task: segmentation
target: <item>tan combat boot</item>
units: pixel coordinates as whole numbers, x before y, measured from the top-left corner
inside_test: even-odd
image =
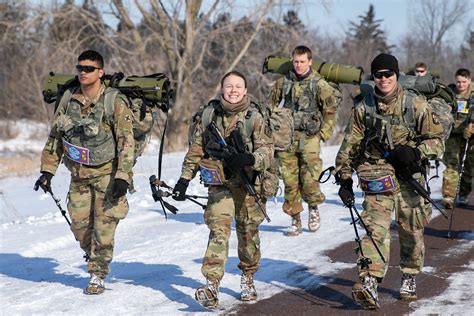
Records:
[[[212,281],[208,279],[206,283],[206,285],[204,285],[198,288],[195,293],[195,299],[203,306],[207,308],[214,308],[218,306],[219,302],[218,298],[219,290],[219,282],[217,281]]]
[[[320,214],[317,206],[313,206],[312,208],[310,205],[309,209],[308,224],[308,228],[310,232],[316,232],[320,227]]]
[[[241,281],[240,285],[241,289],[241,300],[244,301],[252,301],[257,299],[257,293],[254,285],[253,278],[252,274],[248,274],[243,273],[241,277]]]
[[[292,216],[292,220],[291,225],[288,229],[287,232],[287,236],[297,236],[301,234],[302,232],[302,226],[300,213],[296,214],[297,215]]]
[[[417,300],[415,275],[405,274],[403,274],[402,279],[400,291],[400,299],[403,300]]]
[[[353,287],[352,292],[352,297],[354,301],[361,305],[364,309],[371,310],[377,309],[380,307],[379,304],[377,289],[378,283],[377,279],[373,276],[368,274],[361,278],[361,282],[356,283]]]
[[[96,295],[101,294],[104,292],[105,288],[105,283],[104,278],[100,276],[93,273],[91,273],[91,276],[89,282],[87,286],[84,290],[84,294],[91,295]]]

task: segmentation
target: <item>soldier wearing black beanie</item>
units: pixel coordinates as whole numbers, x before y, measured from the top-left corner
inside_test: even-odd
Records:
[[[399,76],[399,71],[398,60],[393,55],[384,53],[380,54],[374,58],[371,64],[371,73],[373,74],[378,71],[386,69],[395,71],[398,80]]]

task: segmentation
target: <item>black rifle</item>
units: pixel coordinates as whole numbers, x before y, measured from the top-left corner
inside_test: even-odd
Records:
[[[406,166],[402,167],[395,164],[390,159],[391,151],[385,151],[380,144],[376,141],[370,143],[375,146],[381,153],[386,160],[394,167],[397,178],[406,182],[410,185],[415,192],[423,198],[434,206],[447,220],[448,218],[447,214],[440,208],[436,204],[430,197],[430,192],[423,187],[412,175],[420,171],[423,175],[425,172],[422,167],[418,165],[411,167]]]
[[[395,167],[394,165],[395,169],[395,173],[398,179],[400,179],[406,182],[423,198],[430,203],[448,220],[448,215],[439,207],[435,203],[430,196],[430,192],[423,187],[417,180],[413,178],[412,174],[419,172],[423,172],[420,166],[416,166],[414,169],[407,167],[401,168],[403,167]]]
[[[216,126],[215,122],[211,122],[209,126],[212,134],[217,137],[217,142],[223,147],[224,157],[229,157],[232,155],[239,153],[244,153],[246,152],[244,144],[239,132],[238,134],[236,129],[231,135],[231,141],[233,144],[233,146],[228,145]],[[239,173],[240,178],[245,187],[245,189],[248,193],[248,194],[254,198],[259,207],[267,221],[268,222],[272,222],[267,214],[264,206],[262,205],[260,196],[256,192],[254,187],[251,182],[244,170],[241,170]]]
[[[356,220],[353,213],[355,213],[361,225],[364,229],[366,233],[380,257],[383,262],[386,263],[385,259],[379,248],[375,242],[372,236],[372,232],[370,232],[361,217],[359,213],[354,204],[356,200],[352,199],[347,203],[343,203],[345,207],[349,208],[352,222],[354,228],[355,236],[356,236],[355,240],[358,245],[361,257],[357,260],[362,269],[368,269],[370,264],[372,263],[371,259],[364,256],[360,238],[357,229],[356,224]],[[340,185],[341,181],[341,177],[340,172],[334,172],[336,168],[332,166],[322,171],[319,177],[318,182],[323,183],[327,182],[331,176],[334,175],[336,184]],[[329,171],[329,174],[326,179],[322,180],[324,174]]]

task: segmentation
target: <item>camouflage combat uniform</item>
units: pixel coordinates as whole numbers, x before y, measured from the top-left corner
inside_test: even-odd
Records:
[[[454,113],[455,125],[446,143],[446,150],[443,156],[443,161],[446,166],[443,176],[442,193],[444,198],[454,199],[456,195],[456,190],[459,179],[459,174],[458,170],[461,163],[461,155],[464,151],[466,139],[463,136],[463,130],[468,126],[469,122],[474,122],[474,113],[469,113],[469,108],[474,106],[474,88],[471,86],[468,93],[464,95],[456,94],[457,104],[457,113]],[[461,179],[461,183],[459,192],[459,196],[463,197],[468,196],[472,188],[472,178],[474,175],[474,137],[470,136],[468,148],[466,155],[463,173]]]
[[[93,100],[88,100],[81,92],[80,88],[74,90],[69,102],[60,106],[56,112],[51,131],[41,156],[41,171],[49,172],[54,175],[62,158],[65,165],[71,173],[71,181],[68,196],[68,212],[72,221],[71,229],[75,237],[80,243],[81,248],[89,255],[88,271],[104,279],[109,271],[108,267],[113,255],[114,239],[115,231],[119,220],[125,218],[128,212],[128,203],[125,195],[116,200],[112,196],[112,187],[114,179],[121,179],[128,182],[134,160],[134,142],[132,126],[132,115],[124,100],[120,94],[115,98],[113,118],[105,116],[104,98],[106,87],[102,84],[98,94]],[[84,149],[89,149],[89,162],[85,154]],[[67,143],[73,144],[77,147],[69,147]]]
[[[210,185],[208,190],[209,198],[204,215],[204,220],[210,231],[208,245],[203,259],[202,274],[209,280],[219,283],[224,274],[224,269],[228,254],[232,220],[235,216],[238,244],[239,268],[246,274],[253,274],[258,270],[261,256],[258,226],[263,220],[264,216],[254,198],[248,195],[238,175],[226,174],[227,181],[222,185]],[[261,115],[252,104],[245,110],[233,115],[226,114],[219,104],[218,109],[214,113],[217,126],[223,137],[227,138],[234,129],[244,130],[245,121],[249,116],[248,112],[255,116],[253,133],[248,137],[242,136],[246,143],[246,146],[255,158],[255,164],[251,167],[245,167],[246,172],[250,175],[255,171],[263,171],[269,167],[273,156],[273,147],[271,133],[266,129]],[[190,180],[196,175],[201,161],[210,157],[205,151],[206,145],[205,129],[204,124],[197,124],[191,139],[190,147],[184,159],[181,177]],[[267,202],[263,198],[262,202],[263,206]],[[216,104],[214,99],[211,103]],[[260,191],[257,185],[256,190]]]
[[[365,141],[373,128],[369,124],[366,115],[365,100],[358,102],[352,110],[351,117],[345,132],[345,137],[336,158],[336,168],[340,169],[342,178],[346,179],[351,177],[353,168],[357,171],[358,179],[368,179],[373,180],[390,175],[394,181],[393,190],[382,193],[374,193],[364,192],[364,197],[362,218],[385,259],[384,263],[367,235],[362,238],[361,246],[364,256],[372,261],[367,270],[361,268],[361,261],[358,260],[359,277],[363,278],[367,273],[382,280],[389,266],[390,229],[392,210],[395,212],[400,244],[400,267],[402,272],[406,274],[415,275],[422,270],[424,259],[424,247],[423,234],[425,225],[429,222],[431,214],[431,206],[409,186],[409,184],[396,178],[393,167],[384,158],[381,147],[388,151],[387,131],[391,129],[391,136],[394,145],[407,145],[417,147],[421,152],[421,159],[434,159],[442,154],[444,147],[442,136],[442,125],[434,118],[425,98],[416,94],[412,99],[414,128],[409,128],[402,110],[409,106],[405,100],[408,92],[399,85],[394,95],[385,99],[377,98],[376,106],[378,115],[383,115],[393,122],[400,120],[404,124],[391,124],[389,129],[385,120],[378,120],[385,127],[378,129],[380,136],[367,142]],[[424,181],[420,173],[412,175],[423,185]],[[367,97],[373,97],[372,93]]]
[[[326,196],[321,192],[318,179],[322,169],[322,161],[320,157],[320,141],[327,141],[331,136],[335,128],[338,99],[335,95],[339,92],[329,85],[318,73],[311,70],[310,75],[299,81],[293,71],[276,82],[270,94],[269,102],[272,107],[283,107],[292,109],[295,122],[295,137],[291,146],[286,152],[277,152],[280,164],[280,173],[283,179],[285,187],[285,201],[283,205],[283,211],[292,217],[303,211],[302,199],[312,208],[324,202]]]

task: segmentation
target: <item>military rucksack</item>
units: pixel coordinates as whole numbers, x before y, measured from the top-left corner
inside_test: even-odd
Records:
[[[449,136],[454,124],[453,114],[453,109],[454,95],[450,89],[440,83],[436,82],[434,78],[428,75],[420,77],[404,75],[400,75],[398,82],[405,90],[405,110],[403,116],[403,122],[396,122],[405,125],[412,130],[416,125],[412,101],[415,96],[420,95],[425,97],[429,106],[431,109],[435,120],[443,126],[443,139],[446,140]],[[374,85],[374,81],[363,81],[360,86],[361,94],[355,98],[355,102],[364,101],[366,112],[366,126],[374,128],[376,119],[384,119],[376,113],[375,99],[373,99]]]
[[[142,155],[145,148],[151,136],[151,132],[159,109],[167,114],[169,107],[169,101],[174,96],[174,91],[171,87],[168,77],[164,73],[159,73],[143,76],[125,76],[120,71],[111,75],[106,73],[101,79],[103,84],[107,87],[105,92],[104,103],[106,116],[108,120],[113,120],[114,102],[119,92],[134,116],[132,120],[135,144],[134,161],[136,163],[138,157]],[[69,102],[72,91],[80,86],[77,76],[70,74],[58,74],[50,71],[43,84],[43,98],[46,103],[55,103],[55,112],[60,105],[64,106]],[[164,133],[163,132],[161,144],[163,144]]]
[[[294,129],[293,128],[293,119],[291,111],[287,109],[273,109],[265,104],[262,104],[251,97],[251,109],[247,113],[244,126],[246,135],[251,135],[254,128],[254,121],[256,116],[252,114],[254,109],[262,115],[265,123],[265,127],[272,136],[275,150],[287,150],[290,146],[293,140]],[[211,122],[215,114],[215,111],[219,109],[220,105],[220,100],[211,100],[210,102],[201,106],[192,117],[188,135],[189,144],[194,143],[194,134],[198,125],[201,124],[204,130]],[[279,187],[278,166],[277,160],[273,158],[270,166],[265,171],[261,173],[261,178],[262,190],[261,194],[267,197],[271,197],[276,195]]]

